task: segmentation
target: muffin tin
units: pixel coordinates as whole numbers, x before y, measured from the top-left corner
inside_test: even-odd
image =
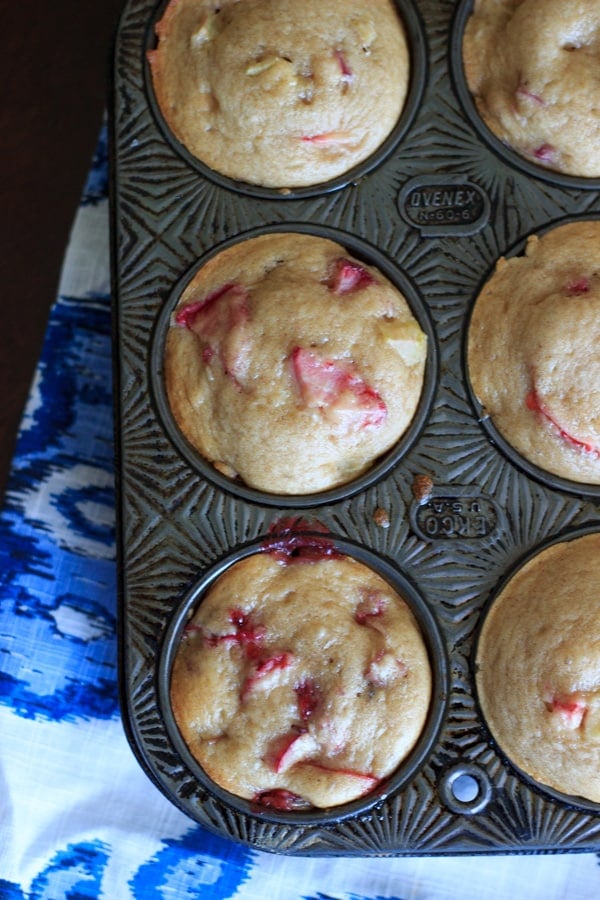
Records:
[[[499,256],[520,252],[527,235],[574,218],[600,216],[600,181],[560,176],[526,162],[498,143],[479,122],[464,83],[460,59],[461,34],[472,3],[449,0],[397,0],[411,40],[414,77],[405,114],[381,153],[347,177],[309,189],[279,192],[231,182],[206,170],[170,137],[154,101],[144,54],[153,44],[153,27],[164,6],[147,0],[128,0],[116,35],[111,120],[113,282],[115,299],[115,386],[120,586],[119,648],[123,721],[132,747],[145,771],[167,797],[194,820],[221,835],[272,852],[309,855],[397,855],[600,850],[600,806],[543,788],[517,770],[494,742],[479,711],[473,667],[478,628],[497,589],[521,562],[547,543],[600,528],[600,488],[559,480],[525,463],[482,420],[465,371],[465,338],[472,303]],[[223,791],[207,779],[182,744],[168,705],[169,666],[186,619],[206,588],[229,563],[251,552],[262,552],[269,535],[285,529],[327,535],[338,547],[372,566],[405,594],[425,632],[434,668],[434,694],[430,719],[417,749],[395,775],[373,796],[330,811],[283,812],[258,808]],[[348,487],[301,498],[266,495],[232,482],[200,460],[174,427],[165,399],[162,378],[162,349],[168,317],[182,288],[201,261],[232,242],[271,229],[306,231],[331,237],[376,264],[407,288],[409,302],[428,332],[430,346],[424,399],[409,434],[392,454]]]

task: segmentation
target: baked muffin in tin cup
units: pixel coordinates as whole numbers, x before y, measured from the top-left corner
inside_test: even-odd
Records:
[[[392,0],[232,0],[174,0],[160,6],[149,28],[146,77],[149,100],[165,134],[180,155],[213,181],[255,196],[280,197],[319,193],[351,183],[385,159],[405,134],[419,106],[425,82],[425,39],[420,19],[412,3],[397,4]]]
[[[533,235],[498,262],[476,297],[466,329],[466,373],[476,409],[491,437],[518,466],[551,486],[576,493],[600,496],[600,218],[562,220]]]
[[[480,136],[507,161],[530,175],[567,187],[597,189],[600,183],[600,85],[594,73],[600,61],[600,9],[594,0],[566,4],[561,0],[462,0],[458,7],[452,37],[451,60],[455,85],[463,106]]]
[[[202,786],[240,812],[304,822],[344,817],[368,808],[405,785],[422,767],[438,733],[445,710],[448,677],[445,651],[436,623],[416,588],[394,567],[360,545],[295,526],[280,526],[261,542],[238,549],[207,572],[185,598],[169,624],[159,664],[159,689],[168,735],[186,765]]]
[[[600,744],[600,532],[587,529],[560,536],[531,553],[524,562],[509,574],[485,611],[477,641],[475,668],[477,692],[484,718],[501,752],[528,779],[561,799],[600,811],[600,772],[598,766]]]
[[[153,380],[159,411],[172,440],[190,463],[215,483],[241,497],[277,505],[311,505],[345,497],[377,479],[407,451],[423,424],[435,389],[437,356],[431,322],[411,283],[382,254],[357,239],[329,229],[299,225],[256,230],[215,248],[181,282],[161,312],[153,348]]]

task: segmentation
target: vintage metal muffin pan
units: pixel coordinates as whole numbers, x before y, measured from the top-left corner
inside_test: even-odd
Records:
[[[145,55],[153,43],[153,26],[164,5],[147,0],[128,0],[116,36],[111,117],[113,278],[115,299],[115,387],[120,577],[120,662],[123,718],[132,748],[151,779],[184,812],[213,831],[261,849],[290,854],[398,855],[600,850],[600,806],[578,798],[563,796],[531,781],[511,764],[490,735],[479,709],[472,665],[478,629],[495,592],[521,561],[549,542],[600,528],[600,489],[553,478],[519,458],[481,418],[465,371],[465,337],[472,303],[499,256],[521,251],[526,236],[572,218],[600,216],[600,181],[559,176],[518,159],[480,125],[464,83],[460,59],[461,33],[472,3],[449,0],[397,0],[412,44],[414,76],[405,117],[376,158],[343,179],[311,189],[285,193],[237,184],[205,170],[169,135],[153,99]],[[403,767],[370,798],[329,811],[290,813],[258,808],[224,792],[206,778],[181,742],[168,703],[169,668],[184,622],[206,588],[229,563],[261,548],[268,534],[291,523],[299,530],[327,532],[339,547],[373,566],[405,594],[425,632],[435,673],[431,718],[420,742]],[[367,475],[347,487],[308,497],[268,496],[233,483],[199,459],[172,423],[162,381],[162,348],[169,315],[183,286],[201,261],[230,243],[270,229],[299,230],[329,236],[383,270],[401,286],[429,337],[427,381],[421,406],[407,437]]]

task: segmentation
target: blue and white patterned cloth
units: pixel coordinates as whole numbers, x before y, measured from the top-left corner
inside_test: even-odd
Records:
[[[254,900],[409,900],[523,898],[585,900],[600,896],[600,865],[594,854],[436,858],[289,858],[255,851],[212,835],[185,817],[162,796],[142,771],[126,741],[120,720],[117,685],[116,592],[111,376],[111,342],[106,135],[104,129],[72,231],[56,302],[51,312],[44,347],[22,424],[0,526],[0,898],[14,900],[108,900],[200,898]]]

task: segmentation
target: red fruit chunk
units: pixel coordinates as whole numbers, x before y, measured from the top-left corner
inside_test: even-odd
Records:
[[[545,105],[543,98],[539,95],[529,90],[526,85],[520,84],[516,91],[517,96],[527,99],[532,101],[538,105]]]
[[[186,305],[177,310],[175,316],[175,322],[191,330],[192,330],[195,323],[199,328],[206,322],[206,331],[215,329],[210,329],[211,321],[211,317],[215,317],[215,311],[219,311],[218,301],[236,286],[232,283],[226,283],[203,299],[194,302]]]
[[[266,634],[265,626],[256,626],[252,625],[250,617],[240,609],[232,609],[229,615],[229,621],[237,628],[234,632],[221,635],[210,635],[206,639],[209,646],[214,647],[220,644],[229,644],[238,645],[244,648],[245,653],[248,658],[256,658],[260,651],[260,646]]]
[[[337,50],[333,53],[338,61],[343,78],[347,82],[353,79],[353,73],[346,60],[343,54],[340,50]]]
[[[297,517],[283,517],[275,521],[269,528],[270,535],[277,537],[281,537],[298,536],[298,532],[319,532],[326,535],[330,532],[326,525],[316,520],[295,516]]]
[[[325,132],[313,135],[303,135],[301,141],[317,145],[321,145],[345,143],[351,140],[352,136],[351,132],[341,130]]]
[[[553,417],[541,400],[535,389],[532,389],[526,397],[525,402],[528,409],[541,415],[557,429],[561,437],[576,447],[589,453],[600,455],[600,449],[594,447],[591,443],[580,440],[567,432]]]
[[[309,765],[317,770],[334,775],[338,775],[353,778],[363,783],[363,788],[361,792],[361,796],[369,792],[375,788],[379,782],[378,778],[372,775],[359,772],[355,770],[342,768],[338,769],[332,768],[313,762],[308,762],[304,765]]]
[[[265,552],[271,553],[284,563],[288,564],[298,562],[315,562],[326,559],[339,558],[343,555],[335,546],[332,540],[318,535],[303,535],[299,534],[283,536],[278,538],[267,538],[262,545]]]
[[[317,746],[314,736],[303,728],[294,728],[287,734],[275,739],[265,760],[277,774],[283,773],[302,761],[316,750]]]
[[[247,369],[249,339],[246,326],[249,319],[248,294],[243,286],[227,282],[207,297],[183,307],[176,313],[175,322],[193,332],[207,344],[202,353],[204,363],[209,364],[215,356],[219,358],[225,372],[235,380],[243,376]]]
[[[297,697],[299,713],[303,722],[307,722],[316,710],[321,700],[321,695],[319,690],[315,683],[311,680],[306,680],[295,687],[295,692]]]
[[[257,793],[253,799],[255,803],[261,806],[282,811],[289,811],[308,807],[310,805],[298,795],[284,789],[271,789],[273,790],[264,791]]]
[[[335,293],[341,295],[352,292],[376,282],[374,276],[365,268],[359,264],[345,258],[340,258],[333,264],[333,270],[327,282],[330,289]]]
[[[569,294],[576,294],[587,293],[590,289],[591,285],[590,278],[583,276],[576,280],[568,283],[566,287]]]
[[[567,728],[574,730],[581,726],[587,710],[587,705],[581,700],[571,697],[565,697],[563,698],[555,697],[546,704],[548,711],[559,716]]]
[[[292,658],[292,654],[284,651],[266,659],[258,664],[256,671],[256,677],[259,678],[263,677],[269,673],[278,669],[285,669],[291,664]]]
[[[252,675],[246,678],[241,689],[241,699],[245,700],[249,694],[262,679],[272,672],[287,668],[291,663],[293,658],[291,654],[284,651],[261,661],[257,665]]]
[[[385,420],[387,412],[385,403],[379,394],[362,379],[350,363],[323,359],[311,351],[298,347],[292,352],[292,361],[294,373],[303,401],[307,407],[321,409],[328,417],[333,416],[334,420],[344,422],[349,430],[380,426]]]
[[[533,156],[541,162],[552,163],[555,161],[556,153],[555,148],[548,144],[543,144],[533,150]]]
[[[361,625],[369,625],[369,619],[380,616],[384,613],[385,605],[385,599],[381,593],[375,590],[366,592],[356,608],[355,615],[356,622]]]
[[[328,558],[339,558],[343,555],[336,547],[329,535],[327,527],[318,522],[312,522],[299,518],[281,519],[273,524],[270,529],[271,535],[263,541],[262,546],[263,551],[274,554],[282,563],[303,562],[313,562]],[[300,529],[308,529],[312,531],[322,532],[322,534],[310,534],[302,533]]]

